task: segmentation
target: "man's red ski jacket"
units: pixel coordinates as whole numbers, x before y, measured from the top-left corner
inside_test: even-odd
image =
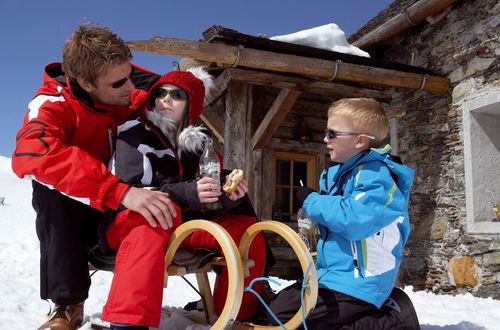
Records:
[[[121,200],[129,186],[111,173],[107,165],[113,155],[117,126],[140,113],[147,98],[147,90],[160,76],[135,65],[132,80],[137,88],[131,93],[131,106],[116,106],[94,102],[83,89],[65,77],[60,63],[52,63],[45,67],[42,87],[38,89],[35,96],[30,103],[21,128],[16,135],[16,148],[12,156],[12,168],[18,177],[32,179],[101,211],[118,208]]]

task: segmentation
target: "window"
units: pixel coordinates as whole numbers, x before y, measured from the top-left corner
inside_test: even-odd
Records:
[[[315,177],[316,169],[316,156],[308,154],[281,152],[275,152],[275,174],[273,200],[273,219],[286,222],[295,221],[295,217],[299,206],[295,196],[297,190],[300,186],[302,181],[303,185],[311,187],[316,187]]]
[[[499,172],[500,160],[500,91],[496,90],[477,96],[461,105],[463,112],[464,150],[466,197],[467,231],[471,233],[500,233],[500,223],[498,219],[500,215],[500,176]]]

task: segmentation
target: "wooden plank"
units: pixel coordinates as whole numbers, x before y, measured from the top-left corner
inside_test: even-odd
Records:
[[[289,115],[301,116],[308,119],[312,120],[325,121],[326,123],[328,110],[330,103],[338,99],[327,100],[322,102],[309,100],[301,97],[297,99],[293,107],[289,112]],[[266,94],[264,98],[264,104],[266,109],[271,107],[273,103],[276,96],[271,94]]]
[[[247,70],[236,68],[225,69],[225,71],[230,73],[232,79],[241,81],[245,81],[253,84],[273,87],[281,89],[292,89],[304,92],[311,93],[333,97],[345,98],[346,97],[364,97],[375,98],[382,102],[388,102],[392,97],[392,92],[385,90],[378,90],[359,87],[349,86],[344,84],[332,82],[324,82],[312,79],[294,77],[258,71]]]
[[[296,126],[291,127],[287,127],[290,123],[285,124],[287,125],[280,125],[273,134],[273,138],[277,138],[288,139],[296,141],[300,140],[295,130]],[[324,136],[324,130],[326,127],[326,120],[323,125],[321,130],[314,130],[308,127],[307,134],[307,138],[305,142],[300,142],[305,144],[311,142],[322,143]]]
[[[352,44],[362,49],[369,49],[381,43],[385,40],[397,35],[412,27],[413,25],[417,25],[426,18],[435,14],[441,11],[458,0],[420,0],[415,3],[404,11],[395,16],[373,30],[353,42]]]
[[[205,31],[200,41],[213,43],[216,42],[231,45],[243,45],[248,48],[265,50],[282,54],[288,54],[335,61],[340,59],[344,62],[352,63],[362,65],[371,66],[401,71],[425,74],[430,74],[429,70],[422,68],[395,62],[390,62],[383,59],[374,59],[333,51],[302,45],[289,43],[255,36],[242,33],[219,25],[220,26],[214,26]]]
[[[417,90],[421,89],[432,92],[447,92],[450,84],[449,79],[436,76],[425,76],[421,74],[378,68],[343,62],[339,62],[271,52],[247,48],[241,49],[235,46],[207,43],[174,38],[164,38],[156,37],[146,41],[131,41],[127,43],[132,50],[172,56],[188,57],[206,61],[282,72],[294,73],[316,78],[342,80],[386,86],[400,87]]]
[[[223,70],[225,71],[217,77],[214,81],[215,87],[211,94],[207,96],[206,100],[205,101],[205,106],[207,106],[211,104],[222,96],[222,94],[226,91],[228,84],[232,78],[230,74],[227,70]]]
[[[231,78],[229,73],[224,72],[214,80],[215,87],[213,91],[207,97],[205,101],[205,111],[199,117],[212,132],[220,143],[224,145],[224,123],[220,120],[220,116],[217,111],[217,106],[213,106],[214,102],[218,100],[225,93],[228,84]],[[223,109],[220,113],[224,113]]]
[[[251,140],[252,150],[264,147],[276,130],[301,93],[300,91],[284,89],[279,94],[274,103],[257,129]]]
[[[217,107],[221,104],[217,104],[210,107],[206,107],[205,111],[200,115],[200,118],[211,131],[219,142],[219,143],[224,144],[224,122],[220,120],[221,116],[218,113]]]
[[[270,148],[277,151],[292,151],[300,153],[311,153],[326,154],[327,150],[324,143],[310,142],[303,144],[298,141],[287,139],[277,138],[273,138],[267,143],[266,148]]]
[[[247,128],[248,95],[249,91],[249,85],[242,82],[233,81],[229,83],[226,93],[226,104],[224,118],[224,123],[225,127],[224,132],[225,141],[224,146],[224,168],[231,169],[237,168],[244,169],[246,162],[246,141],[245,136]]]
[[[272,219],[272,208],[274,196],[273,187],[275,180],[274,173],[275,163],[273,155],[273,151],[269,149],[262,149],[262,183],[260,191],[261,193],[261,205],[260,209],[255,210],[261,219]]]
[[[246,142],[245,147],[246,158],[245,171],[249,189],[248,193],[255,209],[259,209],[261,204],[260,192],[261,186],[261,178],[262,156],[261,150],[252,150],[250,144]],[[249,93],[247,119],[247,129],[245,133],[245,141],[250,141],[253,133],[255,131],[263,117],[264,107],[263,100],[264,90],[263,86],[251,85],[249,87]]]

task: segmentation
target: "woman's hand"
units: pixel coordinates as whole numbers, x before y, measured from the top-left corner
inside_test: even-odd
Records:
[[[198,195],[200,203],[212,203],[217,202],[218,198],[222,193],[221,191],[221,187],[217,181],[209,177],[204,177],[197,181],[197,187]]]
[[[243,179],[238,185],[236,188],[236,190],[228,194],[228,198],[233,201],[235,201],[243,197],[248,191],[248,185],[247,181]]]

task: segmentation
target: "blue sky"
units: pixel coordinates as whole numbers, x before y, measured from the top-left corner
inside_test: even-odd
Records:
[[[16,131],[20,128],[28,103],[41,83],[43,67],[48,63],[61,61],[61,48],[70,34],[82,22],[89,21],[109,28],[125,40],[145,40],[154,36],[173,37],[198,41],[203,31],[214,25],[219,25],[252,35],[263,34],[270,36],[287,34],[329,23],[335,23],[349,36],[366,23],[380,11],[388,6],[393,0],[271,0],[169,1],[87,0],[83,1],[67,0],[42,1],[36,0],[0,0],[0,40],[1,44],[0,59],[0,93],[1,98],[0,113],[2,117],[0,124],[0,155],[10,157],[14,148]],[[175,58],[138,52],[134,52],[134,62],[158,73],[164,73],[173,69],[172,62]]]

